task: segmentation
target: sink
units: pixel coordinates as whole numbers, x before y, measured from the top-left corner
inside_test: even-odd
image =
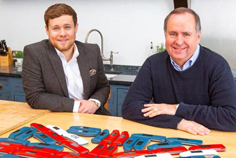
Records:
[[[116,77],[118,74],[105,74],[108,80],[109,79]]]
[[[105,70],[105,74],[108,80],[109,79],[114,78],[115,77],[122,73],[121,71],[115,71],[117,70],[113,71]]]
[[[105,70],[105,74],[121,74],[123,72],[119,71],[115,71],[117,70],[113,71]]]

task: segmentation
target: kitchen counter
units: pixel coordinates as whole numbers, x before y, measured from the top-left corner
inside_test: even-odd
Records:
[[[125,85],[130,86],[134,81],[136,77],[136,75],[130,75],[120,74],[116,76],[108,79],[108,80],[110,84]]]
[[[130,86],[133,82],[141,67],[142,66],[133,66],[117,65],[113,65],[114,71],[110,71],[110,65],[106,64],[104,64],[104,70],[106,74],[117,74],[113,76],[115,77],[108,78],[108,80],[110,84],[125,85]],[[21,78],[22,67],[7,66],[5,67],[0,67],[0,76],[11,77],[16,77]],[[236,69],[232,69],[232,72],[235,79],[236,81]]]
[[[140,66],[133,66],[117,65],[113,65],[114,71],[110,71],[110,65],[106,65],[105,63],[104,67],[105,73],[108,74],[118,74],[114,77],[108,78],[110,84],[123,85],[130,86],[134,81],[140,69]]]
[[[13,65],[9,66],[0,66],[0,76],[7,77],[16,77],[21,78],[21,75],[22,69],[23,68],[19,67],[18,68],[13,66]]]
[[[110,73],[119,74],[121,73],[125,75],[137,75],[141,67],[142,66],[136,66],[120,65],[113,65],[114,71],[110,71],[111,68],[110,65],[104,64],[104,67],[105,73]]]
[[[108,80],[110,84],[125,85],[130,86],[133,82],[140,68],[139,66],[130,66],[114,65],[114,71],[110,71],[110,66],[108,65],[104,65],[104,67],[105,73],[110,74],[116,74],[116,76],[111,78],[108,78]],[[5,67],[0,67],[0,76],[7,77],[16,77],[21,78],[22,67],[7,66]]]

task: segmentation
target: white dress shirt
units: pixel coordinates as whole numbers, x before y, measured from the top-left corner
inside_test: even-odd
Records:
[[[84,99],[83,94],[84,96],[84,90],[82,78],[80,73],[79,66],[77,60],[78,55],[79,57],[79,52],[76,45],[74,43],[74,50],[72,58],[67,62],[67,61],[63,53],[62,53],[57,49],[55,48],[57,53],[61,60],[65,76],[67,87],[69,95],[69,98],[76,99],[76,100],[74,103],[73,112],[78,112],[80,106],[80,102],[77,100],[82,100]],[[98,107],[100,107],[100,101],[99,101],[95,99],[88,99],[94,101],[97,103]]]

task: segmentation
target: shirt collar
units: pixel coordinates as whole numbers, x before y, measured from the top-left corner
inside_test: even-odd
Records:
[[[71,59],[72,60],[78,60],[76,58],[78,57],[79,53],[78,49],[75,43],[74,44],[74,50],[73,55]],[[61,57],[65,58],[64,54],[56,48],[54,47],[59,57]]]
[[[171,63],[176,70],[179,71],[184,71],[188,69],[194,64],[198,57],[200,53],[200,47],[198,43],[196,50],[190,59],[187,61],[186,62],[183,66],[183,69],[181,69],[181,68],[170,56]]]
[[[78,57],[79,53],[78,49],[75,43],[74,46],[74,51],[72,59],[76,59]]]

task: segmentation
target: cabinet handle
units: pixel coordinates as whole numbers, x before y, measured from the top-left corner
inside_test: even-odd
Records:
[[[0,84],[0,88],[2,88],[2,84]]]

